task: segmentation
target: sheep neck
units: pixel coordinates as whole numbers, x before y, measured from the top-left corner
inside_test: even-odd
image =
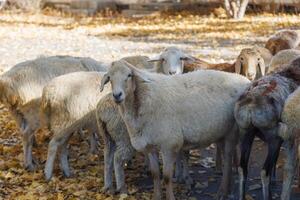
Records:
[[[142,107],[140,107],[144,104],[142,102],[146,99],[148,99],[147,96],[149,89],[147,85],[148,84],[139,83],[137,83],[141,81],[136,81],[136,83],[135,90],[128,94],[125,99],[124,103],[120,104],[120,109],[124,122],[125,122],[130,134],[132,134],[136,133],[139,128],[142,119],[141,116]]]

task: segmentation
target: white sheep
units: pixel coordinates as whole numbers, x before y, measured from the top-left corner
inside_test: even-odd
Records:
[[[164,181],[167,186],[167,199],[175,199],[173,192],[172,183],[173,165],[175,161],[177,153],[182,149],[191,148],[191,145],[203,147],[216,142],[223,140],[225,147],[225,161],[222,181],[219,193],[220,197],[228,195],[231,181],[232,159],[232,153],[237,134],[233,112],[235,102],[249,84],[249,80],[242,76],[235,74],[211,70],[200,70],[196,72],[172,76],[168,76],[150,73],[138,69],[124,61],[120,61],[113,63],[108,72],[102,80],[101,86],[101,90],[104,90],[104,85],[110,81],[112,88],[114,100],[118,105],[119,111],[126,125],[130,137],[131,143],[136,150],[148,153],[152,175],[154,180],[154,199],[161,199],[161,192],[159,170],[159,165],[154,155],[158,149],[162,153]]]
[[[300,57],[300,50],[292,49],[286,49],[288,50],[283,50],[279,52],[274,56],[272,58],[268,69],[268,73],[276,72],[277,71],[281,69],[282,69],[282,67],[289,63],[298,57]]]
[[[46,127],[53,135],[49,144],[47,160],[44,171],[46,180],[50,180],[52,176],[54,162],[58,149],[61,149],[60,160],[60,166],[66,178],[70,176],[70,172],[67,157],[68,150],[67,145],[72,133],[82,128],[88,129],[90,133],[97,131],[97,129],[94,111],[99,100],[111,91],[108,87],[102,94],[99,90],[99,82],[102,78],[102,74],[99,72],[75,72],[60,76],[53,79],[44,88],[41,103],[41,121],[42,127]]]
[[[61,145],[64,147],[61,159],[62,164],[61,165],[64,175],[69,176],[70,174],[67,160],[65,155],[67,151],[66,145],[73,132],[83,128],[88,129],[91,135],[95,130],[96,123],[89,123],[94,122],[92,114],[96,108],[98,102],[105,94],[100,94],[96,79],[96,78],[100,79],[96,73],[77,72],[79,73],[73,73],[58,77],[52,80],[43,90],[41,115],[43,120],[43,124],[54,134],[49,145],[47,162],[45,169],[45,176],[46,180],[50,180],[52,176],[53,166],[57,150]],[[143,56],[133,56],[122,58],[136,66],[147,69],[152,71],[155,70],[154,66],[147,62],[150,58]],[[120,134],[113,132],[109,134]]]
[[[300,158],[300,118],[300,86],[298,89],[293,92],[286,100],[284,106],[281,116],[280,131],[280,136],[287,142],[286,147],[287,153],[287,157],[284,169],[285,169],[285,174],[283,183],[283,187],[281,197],[281,199],[286,200],[290,199],[290,196],[295,173],[297,164]],[[298,179],[300,178],[300,171],[298,171]],[[298,187],[300,188],[300,180],[298,180]]]
[[[40,100],[44,86],[53,78],[68,73],[78,71],[106,71],[106,68],[103,63],[94,60],[90,58],[65,56],[52,56],[50,57],[43,57],[20,63],[16,65],[0,77],[0,101],[6,105],[9,108],[10,112],[15,119],[20,130],[23,140],[24,161],[24,165],[26,169],[31,171],[35,168],[32,157],[32,146],[34,138],[34,134],[39,127],[40,123],[39,114]]]
[[[156,71],[159,73],[167,74],[171,75],[178,74],[182,74],[184,70],[184,65],[186,61],[192,61],[195,59],[194,58],[186,54],[181,50],[176,47],[172,46],[165,49],[157,56],[152,58],[147,61],[150,62],[154,62],[156,67]]]

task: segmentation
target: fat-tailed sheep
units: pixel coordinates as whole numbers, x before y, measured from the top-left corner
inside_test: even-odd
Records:
[[[300,39],[300,38],[297,32],[293,30],[281,30],[276,33],[269,38],[265,45],[266,48],[270,50],[270,52],[274,55],[278,53],[279,51],[287,49],[291,49],[295,48],[299,45]]]
[[[280,118],[284,103],[289,94],[290,94],[297,88],[300,83],[300,59],[296,59],[288,66],[279,72],[263,77],[252,83],[252,84],[239,99],[236,104],[234,114],[242,136],[241,151],[241,156],[239,172],[240,178],[240,200],[245,199],[245,187],[248,171],[248,164],[251,147],[255,136],[261,138],[268,143],[269,150],[268,155],[261,174],[263,189],[263,194],[264,200],[268,200],[271,198],[270,193],[270,176],[273,169],[276,164],[280,148],[284,140],[285,139],[278,134]]]
[[[15,119],[20,130],[23,140],[24,162],[25,169],[34,170],[34,165],[32,157],[32,145],[34,138],[34,134],[39,127],[40,122],[39,117],[40,100],[44,86],[53,78],[68,73],[78,71],[106,71],[107,68],[101,63],[89,58],[65,56],[54,56],[50,57],[43,57],[21,63],[16,65],[11,69],[0,76],[0,101],[6,105],[9,108],[10,112]]]
[[[219,196],[226,196],[229,192],[231,175],[232,155],[233,148],[236,137],[235,122],[233,115],[234,103],[246,88],[249,84],[249,80],[242,76],[236,74],[210,70],[199,70],[199,71],[182,75],[168,76],[150,73],[138,69],[126,62],[122,61],[118,61],[113,63],[108,72],[102,80],[101,86],[101,90],[104,90],[104,85],[110,81],[114,100],[118,104],[118,108],[129,132],[131,143],[136,150],[149,154],[150,166],[154,181],[154,199],[161,199],[161,192],[159,170],[159,165],[154,155],[158,149],[162,153],[164,181],[167,188],[167,199],[175,199],[173,192],[172,183],[173,165],[175,161],[177,153],[183,148],[191,148],[188,144],[200,146],[205,146],[222,140],[225,144],[225,161],[222,181]]]

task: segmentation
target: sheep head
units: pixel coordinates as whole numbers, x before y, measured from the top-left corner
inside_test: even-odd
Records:
[[[162,53],[156,57],[155,57],[147,61],[150,62],[157,62],[157,71],[164,74],[169,75],[181,74],[183,73],[184,63],[185,61],[192,60],[192,61],[195,59],[188,55],[187,55],[184,53],[179,49],[175,47],[167,47]]]
[[[242,75],[246,76],[251,81],[261,77],[262,76],[264,76],[265,72],[265,65],[264,60],[258,51],[255,50],[250,48],[245,48],[247,49],[243,49],[238,57],[236,62],[235,65],[235,72]]]
[[[136,86],[136,80],[139,80],[145,82],[149,82],[150,80],[147,76],[147,74],[141,70],[138,69],[126,61],[124,60],[120,60],[112,63],[112,64],[108,71],[104,76],[101,82],[100,91],[102,91],[104,87],[104,85],[108,83],[109,81],[111,84],[112,92],[114,100],[118,104],[123,102],[128,94],[133,94],[135,90]]]

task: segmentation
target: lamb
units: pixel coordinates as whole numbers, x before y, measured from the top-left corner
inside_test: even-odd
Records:
[[[274,56],[272,57],[269,68],[268,69],[268,73],[271,73],[280,70],[281,67],[285,65],[290,63],[293,60],[300,56],[300,50],[292,49],[286,49],[288,50],[283,50],[279,52]]]
[[[240,193],[239,200],[245,199],[245,186],[248,172],[247,167],[252,144],[255,137],[256,136],[268,143],[269,150],[267,158],[261,172],[261,176],[263,188],[263,199],[267,200],[271,199],[270,186],[270,177],[272,170],[276,164],[280,148],[283,142],[287,140],[279,134],[279,126],[281,113],[283,109],[284,103],[288,96],[297,88],[300,83],[300,58],[297,58],[285,68],[280,71],[263,77],[255,81],[251,85],[238,100],[235,106],[234,115],[242,136],[241,149],[241,155],[239,171],[240,181]],[[282,196],[286,196],[286,189],[284,189]]]
[[[300,119],[300,86],[298,89],[291,94],[287,99],[284,106],[281,116],[281,120],[279,134],[286,141],[287,145],[286,144],[287,150],[287,160],[285,164],[285,172],[283,188],[282,192],[281,199],[290,199],[291,189],[297,164],[300,158],[300,127],[299,123]],[[298,179],[299,179],[300,175],[300,171],[298,171]],[[298,182],[298,186],[300,189],[300,179]],[[298,146],[298,152],[296,151]]]
[[[111,92],[98,102],[96,110],[96,116],[98,127],[99,134],[104,142],[104,181],[105,185],[102,189],[102,192],[112,194],[114,193],[113,180],[113,169],[114,169],[116,180],[116,186],[117,192],[123,193],[127,193],[127,189],[125,183],[125,178],[124,171],[123,167],[125,162],[129,161],[132,157],[134,153],[134,150],[130,142],[129,136],[124,122],[123,121],[120,114],[118,113],[118,109],[111,97]]]
[[[300,38],[297,32],[293,30],[283,30],[279,31],[269,38],[265,45],[265,48],[269,49],[272,54],[272,55],[276,55],[279,51],[287,49],[292,49],[296,48],[299,44],[300,42]]]
[[[237,133],[233,113],[234,103],[242,93],[248,86],[250,81],[244,77],[236,74],[210,70],[201,70],[194,72],[181,75],[168,76],[146,72],[138,69],[124,61],[118,61],[113,63],[108,72],[102,80],[100,89],[103,90],[106,83],[110,82],[112,87],[112,95],[127,128],[132,146],[137,150],[148,154],[152,174],[154,181],[154,199],[161,199],[161,192],[159,170],[159,165],[155,156],[158,150],[162,152],[164,181],[167,187],[166,194],[168,199],[175,199],[172,186],[172,181],[173,165],[175,161],[176,155],[181,149],[188,149],[195,145],[203,147],[216,142],[223,141],[225,146],[225,162],[222,183],[220,188],[219,197],[221,198],[229,193],[231,173],[232,157],[232,153],[236,138]]]
[[[14,117],[20,130],[23,139],[24,165],[25,169],[32,171],[36,168],[35,167],[32,157],[32,146],[34,139],[34,135],[40,125],[39,114],[40,100],[44,86],[53,78],[68,73],[78,71],[107,71],[105,65],[90,58],[65,56],[53,56],[49,57],[43,57],[23,62],[16,65],[11,69],[0,76],[0,101],[8,107],[12,116]]]
[[[70,171],[66,157],[67,151],[66,145],[73,132],[84,128],[88,129],[91,134],[97,131],[96,122],[93,114],[98,102],[101,98],[105,96],[104,94],[99,94],[98,84],[97,80],[101,78],[97,73],[77,72],[79,73],[73,73],[58,77],[52,80],[43,90],[41,112],[42,126],[45,126],[53,135],[48,150],[48,156],[45,168],[45,176],[46,180],[50,180],[52,176],[53,167],[58,147],[64,147],[60,156],[61,162],[61,167],[63,172],[66,177],[70,176]],[[139,67],[145,67],[152,71],[156,68],[146,61],[150,58],[143,56],[132,56],[123,58],[123,60],[127,61]]]

